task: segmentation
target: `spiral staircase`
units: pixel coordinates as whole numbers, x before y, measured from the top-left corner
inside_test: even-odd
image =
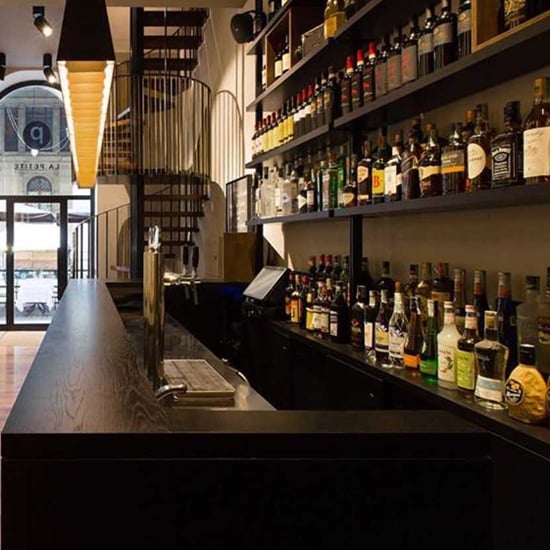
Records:
[[[183,247],[195,246],[200,218],[204,216],[204,203],[208,200],[210,179],[210,138],[211,92],[207,85],[193,78],[192,73],[198,64],[198,50],[203,40],[203,27],[208,17],[208,9],[157,10],[132,7],[130,21],[131,60],[116,66],[99,167],[101,182],[125,184],[129,191],[130,203],[86,221],[77,231],[73,243],[76,248],[73,275],[79,277],[123,278],[128,276],[139,277],[142,272],[142,255],[148,228],[154,225],[161,227],[162,250],[167,260],[179,261]],[[84,248],[91,259],[86,263]]]

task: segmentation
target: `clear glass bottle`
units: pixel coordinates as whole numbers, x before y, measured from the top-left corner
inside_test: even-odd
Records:
[[[384,367],[390,367],[391,365],[389,357],[389,322],[392,312],[388,299],[388,294],[387,290],[382,290],[380,305],[375,324],[375,353],[377,362]]]
[[[467,395],[473,395],[475,388],[476,376],[474,347],[481,339],[478,333],[477,326],[477,319],[474,305],[465,305],[466,315],[464,332],[457,343],[457,349],[455,357],[456,365],[456,377],[458,390]]]
[[[477,377],[475,391],[475,398],[476,402],[486,408],[500,410],[504,409],[504,394],[505,374],[509,351],[507,347],[498,341],[497,312],[489,310],[485,312],[485,332],[484,339],[474,345],[474,349]]]
[[[438,366],[437,343],[437,335],[439,331],[438,310],[438,302],[428,298],[427,305],[427,319],[422,348],[420,355],[420,364],[419,369],[422,375],[431,380],[437,380]]]
[[[437,337],[438,357],[438,385],[447,389],[456,389],[456,380],[455,357],[458,342],[461,336],[455,324],[454,306],[452,301],[444,301],[444,324],[443,328]]]
[[[364,344],[364,349],[367,354],[372,355],[375,353],[375,329],[376,319],[378,315],[379,307],[379,293],[375,290],[371,290],[369,293],[369,303],[365,310]]]
[[[493,138],[491,142],[492,187],[500,187],[513,185],[517,185],[523,183],[523,134],[521,126],[520,101],[511,101],[506,104],[504,108],[504,116],[505,132]]]
[[[388,329],[389,337],[389,357],[391,366],[398,368],[404,368],[404,362],[403,358],[405,341],[407,337],[409,326],[409,322],[406,315],[400,283],[396,281],[395,285],[394,302],[394,309],[389,321]]]

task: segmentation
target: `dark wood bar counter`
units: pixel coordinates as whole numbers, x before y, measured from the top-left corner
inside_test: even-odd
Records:
[[[436,548],[447,538],[461,510],[467,505],[472,516],[468,531],[453,537],[448,548],[482,544],[490,547],[492,523],[486,516],[491,506],[492,468],[489,433],[445,411],[275,411],[258,395],[257,410],[218,410],[165,407],[157,402],[144,371],[139,367],[131,340],[104,281],[71,281],[2,433],[2,550],[41,548],[156,548],[163,544],[185,544],[190,548],[306,548],[316,541],[346,549],[367,538],[382,548],[402,547],[412,535],[424,548]],[[434,528],[419,534],[416,526],[426,517],[436,518]],[[401,510],[398,528],[394,524],[396,510]],[[181,327],[187,341],[193,338]]]

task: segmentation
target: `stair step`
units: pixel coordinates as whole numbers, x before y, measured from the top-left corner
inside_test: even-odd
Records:
[[[193,70],[197,67],[198,63],[197,59],[193,58],[171,58],[167,59],[159,58],[145,58],[143,61],[143,66],[144,70],[161,72],[166,70],[171,71],[184,71],[189,72]]]
[[[146,27],[180,27],[189,26],[202,27],[208,16],[207,10],[186,10],[170,11],[148,10],[143,12],[143,25]]]
[[[161,227],[161,234],[164,233],[182,233],[186,232],[191,233],[195,233],[199,232],[199,228],[196,226],[189,226],[188,227],[184,227],[169,229],[167,228],[163,229]],[[147,232],[149,228],[149,226],[145,225],[144,227],[144,231]]]
[[[199,36],[180,36],[174,35],[170,36],[158,35],[146,35],[144,38],[144,49],[172,49],[176,50],[191,49],[197,50],[202,42],[202,38]]]
[[[176,201],[199,200],[208,200],[208,197],[209,196],[197,193],[191,194],[164,194],[160,193],[158,194],[148,194],[144,196],[144,200],[159,201]]]
[[[193,211],[171,212],[149,211],[144,212],[144,216],[148,217],[159,218],[172,218],[195,217],[204,217],[204,212],[200,211]]]
[[[122,119],[114,122],[110,122],[106,123],[106,127],[108,128],[112,128],[114,127],[119,128],[123,127],[128,126],[132,123],[130,119]]]

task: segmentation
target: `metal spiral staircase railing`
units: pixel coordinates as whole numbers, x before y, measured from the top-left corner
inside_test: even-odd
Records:
[[[190,76],[197,64],[197,52],[202,40],[202,28],[209,12],[203,9],[183,10],[145,10],[137,8],[132,11],[133,36],[143,55],[140,59],[117,65],[112,87],[99,169],[100,181],[141,187],[140,206],[128,204],[100,214],[82,223],[77,229],[73,238],[73,276],[79,277],[125,278],[130,271],[132,226],[129,221],[138,212],[141,217],[139,243],[144,244],[148,226],[157,225],[161,228],[161,240],[166,258],[175,258],[183,245],[193,245],[199,229],[199,219],[204,215],[203,204],[208,200],[211,171],[210,144],[211,116],[211,90],[206,84]],[[146,34],[145,28],[150,28],[153,34]]]

